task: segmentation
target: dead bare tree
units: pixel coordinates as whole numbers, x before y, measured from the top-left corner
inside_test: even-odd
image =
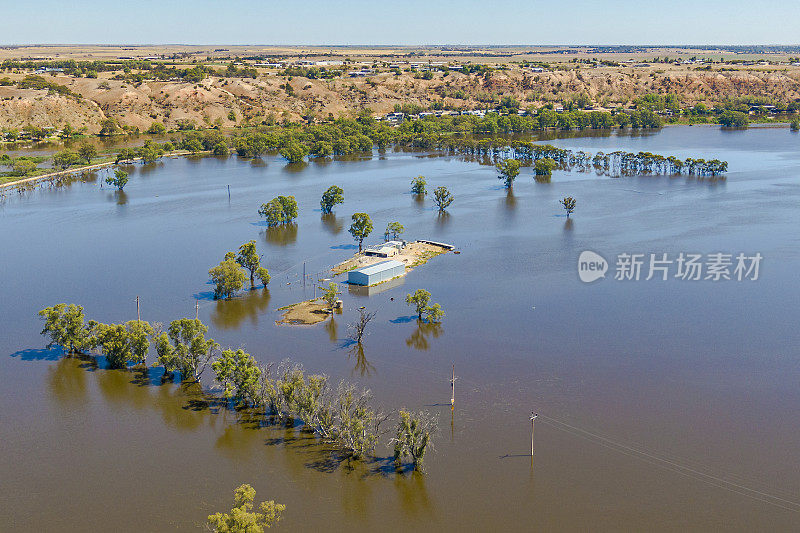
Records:
[[[357,321],[349,325],[348,328],[351,331],[350,338],[357,343],[361,344],[364,336],[366,328],[369,322],[376,316],[376,312],[367,312],[365,308],[359,308],[359,317]]]

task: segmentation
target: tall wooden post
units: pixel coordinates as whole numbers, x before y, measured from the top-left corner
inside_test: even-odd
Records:
[[[137,321],[141,321],[140,314],[140,301],[139,296],[136,297],[137,311]]]
[[[227,185],[227,189],[229,200],[231,199],[230,186],[231,185]]]
[[[200,302],[196,301],[196,315],[195,320],[199,320],[199,303]]]
[[[530,421],[531,419],[531,455],[533,458],[534,452],[534,424],[536,417],[537,419],[538,414],[531,412]]]
[[[455,395],[454,396],[455,377],[454,369],[454,365],[453,363],[452,369],[451,390],[451,411],[454,409]]]

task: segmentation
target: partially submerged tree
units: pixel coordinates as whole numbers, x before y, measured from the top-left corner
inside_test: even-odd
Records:
[[[53,166],[59,169],[64,170],[75,164],[79,163],[79,156],[74,152],[70,150],[64,150],[57,153],[53,155]]]
[[[411,185],[411,190],[412,194],[420,196],[424,196],[427,194],[426,187],[427,182],[423,176],[418,176],[412,180]]]
[[[565,197],[559,201],[567,213],[567,218],[569,218],[571,214],[574,210],[576,206],[576,200],[571,197]]]
[[[520,172],[520,162],[515,159],[507,159],[497,163],[496,166],[499,174],[498,179],[503,180],[506,188],[511,188],[514,181]]]
[[[340,292],[339,288],[337,283],[331,282],[328,287],[323,294],[323,298],[327,304],[330,311],[332,313]]]
[[[352,223],[349,229],[349,231],[353,237],[359,244],[359,252],[361,252],[364,239],[367,238],[373,229],[373,224],[370,217],[367,213],[354,213],[352,216]]]
[[[400,410],[400,419],[396,431],[396,436],[390,441],[394,446],[394,459],[397,466],[401,465],[404,458],[410,457],[414,470],[423,471],[423,462],[426,452],[433,447],[432,437],[436,430],[436,422],[430,415],[424,412],[415,413],[405,410]]]
[[[356,322],[352,323],[348,327],[351,331],[350,339],[361,345],[368,323],[376,316],[377,312],[368,312],[363,308],[359,308],[359,317]]]
[[[134,364],[146,365],[146,360],[150,347],[151,339],[154,334],[154,328],[149,322],[141,320],[132,320],[125,323],[131,355],[128,361]]]
[[[435,303],[425,308],[426,320],[430,323],[434,323],[441,322],[441,320],[445,315],[439,303]]]
[[[243,268],[249,272],[251,287],[255,287],[255,277],[258,275],[265,287],[269,281],[270,277],[266,268],[261,267],[260,261],[262,257],[257,253],[255,240],[252,240],[239,247],[239,251],[236,257],[236,262]]]
[[[424,289],[418,289],[412,294],[407,294],[405,300],[408,305],[414,306],[418,315],[418,319],[422,319],[422,316],[431,300],[431,293]]]
[[[298,215],[298,206],[294,196],[279,196],[262,205],[257,213],[266,218],[268,226],[274,226],[282,224],[290,224]]]
[[[105,181],[108,184],[116,188],[121,191],[129,180],[127,172],[121,169],[115,169],[113,176],[108,176]]]
[[[158,363],[165,368],[165,375],[174,375],[176,372],[180,374],[183,380],[198,380],[206,366],[211,360],[219,349],[219,345],[212,339],[204,338],[209,329],[198,319],[180,319],[171,322],[167,331],[156,338],[155,344],[158,357]]]
[[[216,513],[207,517],[207,525],[210,530],[216,533],[262,533],[280,520],[286,506],[270,500],[260,504],[257,511],[253,510],[256,491],[249,484],[243,484],[234,491],[234,506],[229,513]]]
[[[387,226],[383,237],[387,240],[391,237],[392,239],[396,239],[403,233],[405,229],[403,225],[398,222],[390,222]]]
[[[261,377],[261,371],[253,357],[249,354],[240,349],[234,351],[229,349],[223,351],[218,359],[211,364],[215,374],[215,381],[223,387],[223,396],[227,399],[234,400],[237,404],[256,405],[261,402],[259,394],[259,384]]]
[[[438,207],[440,212],[444,212],[449,205],[454,201],[454,197],[450,191],[444,186],[439,186],[434,191],[434,200]]]
[[[217,266],[209,270],[209,276],[215,285],[214,298],[222,298],[229,299],[235,295],[243,287],[244,283],[247,278],[237,262],[233,253],[229,251],[226,255],[224,260]]]
[[[545,158],[537,159],[534,165],[534,170],[535,176],[543,176],[548,177],[552,175],[552,171],[556,168],[557,164],[553,159],[547,157]]]
[[[126,327],[122,324],[98,324],[96,331],[96,335],[97,345],[101,348],[102,352],[106,357],[111,368],[125,368],[127,364],[133,357]]]
[[[39,311],[38,315],[46,321],[41,334],[49,336],[51,341],[47,346],[48,349],[55,345],[59,346],[68,353],[81,353],[92,346],[92,332],[85,322],[85,317],[83,307],[72,304],[62,303]]]
[[[331,185],[323,194],[320,203],[321,209],[323,213],[327,214],[331,213],[333,208],[336,204],[340,204],[344,202],[343,189],[335,185]]]
[[[291,163],[296,163],[301,162],[306,155],[308,155],[309,151],[308,147],[304,144],[299,142],[292,142],[280,150],[280,154]]]

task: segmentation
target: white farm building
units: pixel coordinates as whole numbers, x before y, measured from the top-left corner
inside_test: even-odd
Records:
[[[348,272],[348,283],[356,285],[369,286],[403,275],[405,272],[405,267],[404,263],[393,260],[388,260],[377,263],[355,270]]]

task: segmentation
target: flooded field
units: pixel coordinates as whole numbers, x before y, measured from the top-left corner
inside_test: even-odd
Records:
[[[589,152],[623,150],[729,161],[727,180],[658,177],[618,178],[555,171],[551,183],[536,183],[526,168],[509,194],[488,165],[419,153],[377,153],[370,159],[288,166],[280,159],[173,159],[133,169],[124,194],[100,187],[101,179],[56,190],[38,189],[0,203],[0,324],[0,531],[196,531],[209,513],[230,508],[234,487],[250,482],[259,495],[288,505],[279,529],[316,531],[683,530],[795,531],[800,523],[800,353],[800,280],[800,136],[772,127],[729,132],[709,127],[670,127],[657,134],[560,138],[548,143]],[[347,465],[299,431],[266,427],[204,402],[196,387],[162,383],[157,374],[114,371],[46,349],[36,311],[59,301],[84,305],[88,317],[107,322],[135,319],[138,295],[143,319],[164,322],[198,313],[222,347],[243,347],[263,362],[293,359],[310,370],[368,386],[383,409],[426,409],[438,415],[439,429],[425,475],[397,475],[386,464],[392,451],[380,445],[376,462]],[[303,270],[317,278],[358,249],[347,230],[353,212],[368,212],[375,223],[374,243],[390,220],[403,223],[406,238],[452,243],[461,254],[442,254],[379,290],[344,290],[344,314],[308,328],[276,325],[280,307],[313,297],[315,288],[302,282]],[[758,280],[647,280],[647,263],[639,280],[614,280],[618,254],[721,254],[763,255]],[[230,250],[254,238],[273,277],[268,291],[251,291],[232,301],[213,301],[207,273]],[[301,211],[296,226],[267,230],[257,213],[260,205],[281,193],[295,195]],[[419,288],[428,289],[447,314],[441,325],[418,325],[403,296]],[[429,190],[445,184],[456,196],[446,215],[438,214],[431,198],[418,203],[408,191],[412,177],[426,175]],[[362,305],[377,312],[361,353],[347,345],[347,327]],[[583,284],[578,277],[578,256],[589,249],[610,262],[605,279]],[[319,195],[333,183],[344,188],[345,200],[330,217],[319,213]],[[535,461],[530,460],[530,411],[537,411]],[[575,214],[568,221],[558,201],[566,195],[577,199]],[[453,363],[457,373],[455,410],[451,415],[449,379]]]

